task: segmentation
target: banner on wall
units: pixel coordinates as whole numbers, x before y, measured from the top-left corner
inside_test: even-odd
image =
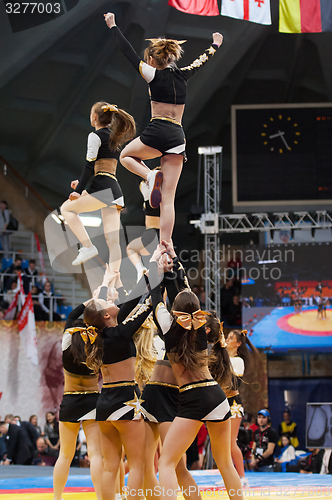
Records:
[[[169,0],[168,5],[180,11],[185,13],[190,14],[205,16],[218,16],[219,12],[217,0]]]
[[[3,320],[0,324],[0,340],[2,359],[0,366],[0,391],[2,395],[0,402],[0,415],[4,416],[9,413],[18,414],[25,420],[29,420],[30,416],[34,414],[38,416],[41,426],[44,425],[46,412],[51,411],[57,413],[63,396],[64,379],[62,361],[62,350],[61,346],[63,330],[63,322],[36,322],[36,329],[38,365],[33,363],[27,358],[26,351],[21,341],[18,320],[7,321]]]
[[[332,4],[330,0],[280,0],[279,7],[279,31],[285,33],[307,33],[332,32]]]
[[[266,25],[271,25],[271,15],[270,0],[222,0],[221,11],[221,15],[253,22]]]

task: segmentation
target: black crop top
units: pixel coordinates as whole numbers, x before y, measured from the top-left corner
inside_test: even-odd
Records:
[[[165,306],[162,299],[162,286],[158,282],[159,279],[157,265],[155,262],[151,262],[149,268],[149,277],[151,289],[151,295],[153,307],[153,310],[164,337],[166,353],[175,352],[178,344],[181,333],[176,328],[177,332],[172,328],[174,321],[174,319]],[[198,352],[207,349],[207,337],[204,326],[196,330],[195,348]],[[178,261],[182,269],[185,275],[184,270],[181,263]]]
[[[94,175],[94,169],[95,161],[102,159],[119,159],[119,152],[117,151],[114,152],[109,149],[109,144],[110,130],[106,127],[90,133],[88,137],[87,150],[86,160],[85,165],[76,190],[80,195],[85,188],[88,182]]]
[[[72,334],[67,331],[68,329],[73,327],[74,321],[78,319],[83,313],[85,308],[84,304],[81,304],[69,313],[65,326],[62,342],[62,358],[63,366],[66,371],[75,375],[86,376],[96,376],[85,364],[76,362],[71,352]],[[75,335],[79,335],[79,333],[75,333]],[[81,339],[82,343],[84,341]]]
[[[152,303],[150,298],[146,298],[136,312],[128,318],[128,316],[140,301],[142,297],[147,291],[147,283],[144,275],[134,288],[125,301],[120,307],[117,318],[118,320],[118,325],[114,327],[109,327],[104,329],[101,334],[103,339],[103,364],[113,364],[136,356],[136,347],[132,337],[141,326],[152,310]],[[99,298],[103,298],[104,291],[102,286],[100,291]]]
[[[185,104],[186,98],[186,92],[187,80],[193,76],[197,71],[201,67],[212,57],[218,48],[218,44],[213,44],[198,58],[190,65],[186,67],[179,68],[174,64],[162,70],[156,69],[142,61],[128,41],[116,25],[111,30],[121,50],[124,54],[145,80],[149,83],[150,97],[152,101],[181,105]]]

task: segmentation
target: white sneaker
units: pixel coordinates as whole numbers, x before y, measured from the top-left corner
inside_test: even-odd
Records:
[[[144,199],[144,201],[150,200],[149,199],[150,192],[148,184],[146,181],[141,181],[139,188]]]
[[[79,249],[79,253],[77,257],[72,263],[73,267],[81,264],[98,255],[98,251],[96,247],[92,246],[93,247],[82,247]]]
[[[250,486],[249,483],[248,478],[244,477],[240,477],[240,478],[242,485],[242,489],[246,489],[251,487]]]
[[[161,194],[161,186],[163,178],[163,175],[161,171],[157,170],[152,170],[149,174],[147,179],[150,192],[150,197],[149,202],[151,207],[154,208],[158,208],[160,204],[162,195]]]

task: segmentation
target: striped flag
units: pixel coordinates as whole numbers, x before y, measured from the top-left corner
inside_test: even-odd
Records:
[[[205,16],[218,16],[219,14],[218,4],[217,0],[169,0],[168,5],[182,12],[190,14]]]
[[[270,0],[222,0],[221,15],[253,22],[266,25],[271,25],[271,15]]]
[[[288,33],[307,33],[332,32],[332,0],[280,0],[279,7],[279,32]]]

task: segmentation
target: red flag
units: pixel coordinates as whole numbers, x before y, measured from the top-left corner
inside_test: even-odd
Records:
[[[205,16],[218,16],[219,12],[217,0],[169,0],[167,4],[182,12],[190,14]]]
[[[45,267],[43,256],[40,244],[37,234],[35,232],[35,236],[37,248],[40,264],[42,271],[43,276],[46,276],[46,272]]]
[[[30,359],[33,364],[38,365],[38,358],[37,343],[36,334],[35,319],[31,291],[27,296],[24,304],[22,308],[18,317],[18,321],[20,336],[28,359]]]

